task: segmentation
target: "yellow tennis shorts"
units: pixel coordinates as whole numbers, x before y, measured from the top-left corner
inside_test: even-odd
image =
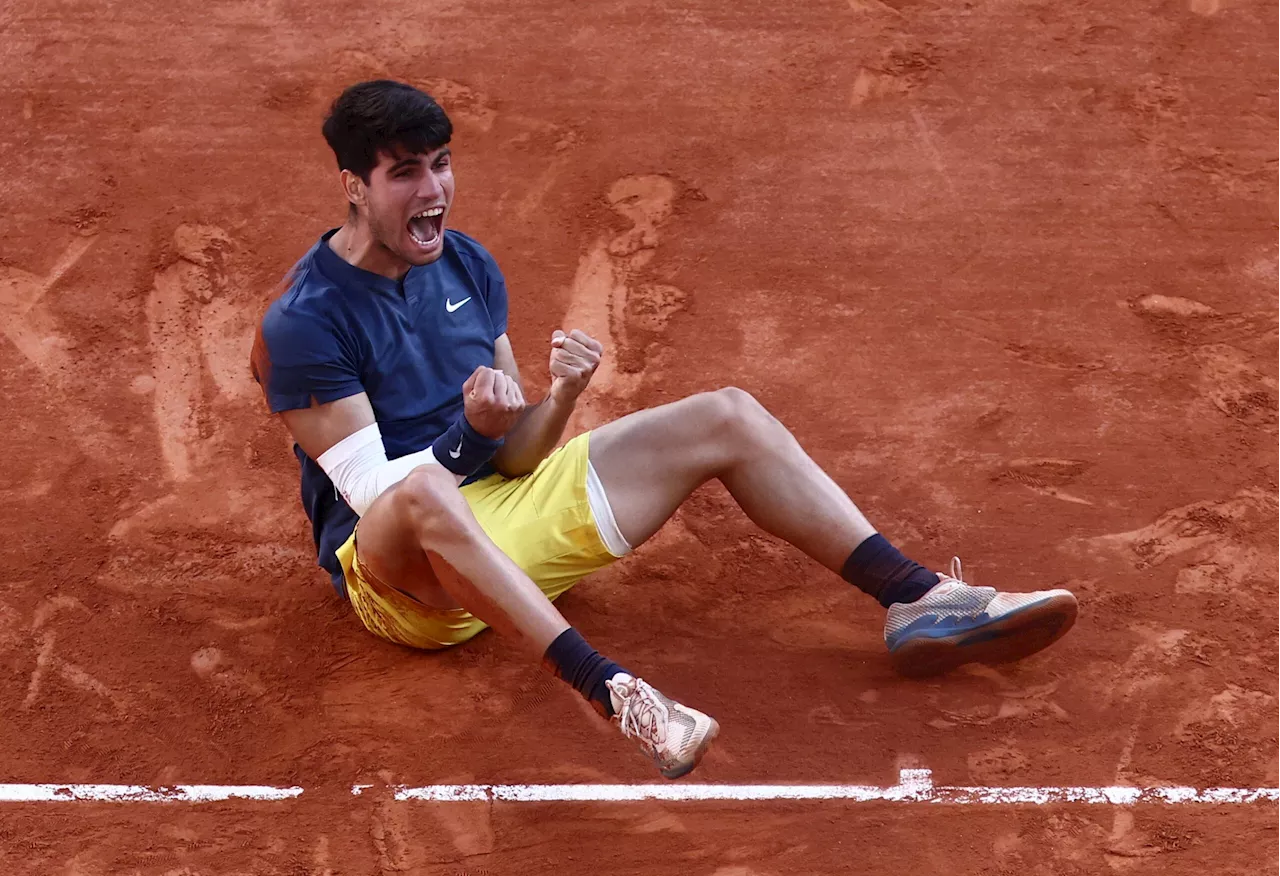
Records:
[[[578,435],[544,459],[532,473],[514,479],[495,474],[460,488],[484,532],[554,601],[587,574],[611,564],[615,559],[602,540],[588,500],[589,434]],[[355,532],[336,552],[343,569],[348,596],[357,615],[369,631],[388,641],[420,649],[441,649],[466,642],[488,626],[464,609],[444,610],[429,607],[377,579],[360,564]]]

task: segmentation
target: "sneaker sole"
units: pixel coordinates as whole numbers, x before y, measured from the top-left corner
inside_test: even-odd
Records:
[[[918,678],[941,674],[969,663],[999,664],[1017,661],[1043,650],[1065,635],[1072,627],[1077,617],[1078,603],[1073,595],[1066,593],[1052,596],[1017,610],[981,626],[940,637],[916,636],[901,642],[889,655],[895,671],[905,676]]]
[[[660,770],[665,779],[676,780],[690,773],[697,767],[719,733],[720,729],[718,722],[712,718],[708,730],[695,751],[691,762],[671,770]]]

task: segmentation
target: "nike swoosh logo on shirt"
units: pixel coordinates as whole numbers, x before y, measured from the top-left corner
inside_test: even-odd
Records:
[[[458,446],[455,450],[449,450],[448,452],[450,457],[454,459],[458,459],[461,455],[462,443],[461,439]]]
[[[471,300],[471,296],[469,296],[456,303],[452,303],[447,297],[446,302],[446,308],[447,312],[452,313],[454,312]]]

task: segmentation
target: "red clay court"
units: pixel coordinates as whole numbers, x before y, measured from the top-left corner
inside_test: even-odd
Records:
[[[597,647],[635,663],[663,690],[715,715],[724,731],[688,784],[897,786],[903,769],[928,769],[937,788],[1277,788],[1277,6],[1258,0],[1048,3],[834,0],[818,3],[385,3],[12,0],[0,9],[5,212],[0,217],[5,572],[0,582],[1,784],[250,785],[303,790],[287,800],[0,802],[0,872],[60,876],[681,873],[703,876],[807,874],[1258,874],[1278,860],[1276,801],[951,802],[941,799],[547,802],[398,800],[394,786],[652,784],[653,769],[569,691],[489,633],[444,655],[417,654],[371,638],[317,568],[283,426],[270,418],[246,367],[252,329],[277,280],[344,210],[319,125],[330,99],[360,78],[402,78],[436,95],[454,119],[458,200],[451,224],[479,238],[503,265],[511,290],[511,335],[532,398],[545,390],[545,344],[554,328],[583,328],[605,342],[606,358],[573,429],[727,383],[755,393],[902,549],[939,569],[958,553],[972,581],[1017,590],[1067,586],[1080,596],[1081,618],[1067,639],[1027,663],[916,683],[890,671],[873,602],[750,525],[720,488],[705,488],[638,555],[578,586],[559,606]]]

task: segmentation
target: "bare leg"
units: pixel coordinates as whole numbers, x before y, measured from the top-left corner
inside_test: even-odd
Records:
[[[807,456],[787,430],[746,392],[727,388],[631,415],[594,432],[589,452],[622,533],[633,546],[649,538],[699,484],[718,477],[745,512],[761,528],[784,539],[838,574],[850,560],[849,580],[876,597],[886,609],[885,641],[895,668],[907,675],[930,676],[970,662],[1000,663],[1021,659],[1047,647],[1071,629],[1077,613],[1075,596],[1063,589],[998,595],[993,589],[968,587],[959,578],[959,571],[941,587],[942,578],[904,557],[883,538],[869,544],[870,554],[859,559],[853,550],[877,533],[847,495]]]
[[[406,592],[425,604],[437,608],[463,608],[495,628],[500,634],[523,640],[548,669],[573,686],[605,716],[615,716],[622,734],[636,740],[666,778],[682,777],[697,766],[720,729],[711,717],[673,701],[594,651],[565,620],[533,581],[487,537],[448,473],[438,466],[423,466],[378,498],[360,522],[358,549],[361,562],[384,583]]]
[[[635,547],[651,537],[698,486],[718,477],[750,519],[767,532],[784,539],[837,574],[853,549],[876,531],[842,489],[812,461],[789,431],[745,391],[729,387],[630,415],[593,431],[589,455],[604,487],[622,534]]]
[[[505,636],[521,639],[540,658],[552,642],[570,626],[537,585],[486,536],[449,473],[438,466],[423,466],[378,498],[361,520],[359,532],[359,560],[384,582],[409,594],[429,607],[445,609],[462,607]]]

